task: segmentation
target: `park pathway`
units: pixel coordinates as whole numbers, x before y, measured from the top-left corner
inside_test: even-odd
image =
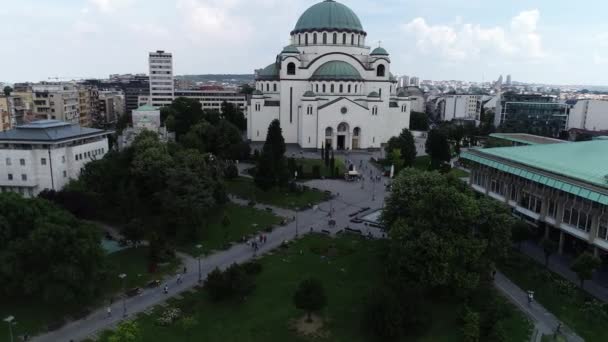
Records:
[[[297,212],[298,220],[291,220],[285,225],[265,234],[268,239],[266,244],[262,244],[256,254],[251,247],[244,243],[234,245],[229,249],[201,258],[200,278],[204,279],[215,268],[225,269],[234,263],[242,263],[269,252],[278,247],[284,242],[296,238],[296,229],[300,236],[307,233],[325,231],[333,235],[348,226],[370,233],[375,237],[382,237],[383,233],[378,229],[366,228],[362,225],[355,225],[350,222],[350,214],[364,207],[371,207],[370,211],[376,209],[380,209],[385,193],[381,182],[374,186],[367,184],[362,190],[360,183],[349,183],[337,180],[321,180],[308,182],[307,184],[340,195],[329,201],[321,204],[315,208]],[[160,287],[151,289],[144,289],[139,295],[126,299],[127,318],[131,318],[136,314],[141,313],[179,294],[190,290],[199,284],[198,259],[183,255],[183,261],[188,271],[182,278],[181,284],[177,284],[175,276],[169,276],[163,280]],[[112,316],[107,318],[106,307],[99,308],[82,319],[68,323],[60,329],[34,337],[32,341],[49,342],[58,342],[79,341],[93,337],[99,332],[113,327],[123,320],[123,301],[118,301],[112,304]],[[334,228],[328,228],[328,211],[331,206],[334,210],[333,219],[337,222]],[[272,209],[280,216],[296,215],[294,211],[277,208]],[[169,289],[169,294],[163,294],[163,287],[166,283]],[[265,205],[261,207],[271,207]]]
[[[500,272],[496,272],[494,284],[505,296],[531,319],[535,322],[535,327],[539,333],[535,337],[535,341],[540,341],[541,335],[553,335],[558,327],[560,321],[556,317],[537,302],[528,303],[528,297],[527,293],[516,285]],[[560,330],[561,334],[565,336],[569,342],[584,342],[584,340],[569,328],[562,324]]]

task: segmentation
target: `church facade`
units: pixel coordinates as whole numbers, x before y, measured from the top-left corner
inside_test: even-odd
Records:
[[[393,136],[399,135],[403,128],[409,128],[411,102],[405,93],[397,93],[397,81],[390,72],[391,61],[388,52],[381,47],[371,50],[366,44],[366,34],[356,14],[346,6],[332,0],[326,0],[312,6],[302,14],[291,34],[291,44],[285,47],[273,63],[255,72],[256,88],[247,109],[248,126],[247,137],[252,142],[264,142],[269,124],[277,118],[280,122],[286,143],[292,143],[306,149],[318,149],[328,147],[339,150],[350,150],[379,148]]]

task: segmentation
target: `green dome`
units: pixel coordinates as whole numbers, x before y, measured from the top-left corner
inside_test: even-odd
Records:
[[[279,69],[276,63],[274,63],[258,71],[256,79],[277,79],[279,76]]]
[[[388,56],[389,54],[385,49],[381,47],[377,47],[372,51],[370,55],[377,55]]]
[[[257,89],[253,91],[252,95],[263,95],[263,93],[259,90]]]
[[[299,54],[299,50],[296,47],[292,45],[289,45],[283,48],[282,53],[292,53]]]
[[[291,34],[314,31],[329,30],[336,30],[361,33],[366,34],[357,15],[348,7],[332,0],[326,0],[312,6],[303,13],[299,19],[294,29]]]
[[[380,97],[379,93],[374,91],[372,92],[367,96],[370,97]]]
[[[303,96],[306,97],[316,97],[316,94],[313,92],[309,90],[310,91],[306,91]]]
[[[340,61],[329,61],[322,65],[316,70],[310,80],[363,80],[360,74],[353,66],[346,62]]]

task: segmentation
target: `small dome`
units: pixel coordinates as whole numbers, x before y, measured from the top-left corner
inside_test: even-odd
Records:
[[[253,91],[252,95],[263,95],[263,93],[259,90],[257,89]]]
[[[320,66],[314,73],[310,80],[362,80],[360,73],[350,64],[346,62],[342,61],[329,61]]]
[[[310,7],[301,15],[294,29],[291,34],[303,32],[320,31],[345,31],[366,34],[357,15],[348,7],[332,0],[326,0]]]
[[[293,45],[289,45],[285,47],[284,48],[282,51],[283,54],[298,54],[300,53],[298,49]]]
[[[276,63],[274,63],[260,70],[259,70],[257,74],[256,79],[277,79],[279,76],[279,69]]]
[[[373,56],[388,56],[389,54],[385,49],[381,47],[377,47],[372,51],[370,55]]]
[[[377,97],[379,98],[380,96],[378,92],[372,91],[374,92],[372,92],[367,96],[370,97]]]
[[[406,92],[403,90],[401,90],[397,95],[397,97],[406,97],[408,96]]]
[[[308,90],[310,91],[306,91],[303,96],[306,97],[316,97],[316,94],[312,91]]]

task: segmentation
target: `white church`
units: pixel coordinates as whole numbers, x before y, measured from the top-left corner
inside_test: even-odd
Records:
[[[330,0],[326,0],[312,6],[302,14],[291,34],[291,45],[286,46],[273,63],[255,72],[256,88],[247,109],[248,124],[247,135],[251,142],[264,142],[269,124],[277,118],[280,122],[286,143],[297,144],[304,149],[319,149],[323,146],[339,150],[349,150],[379,148],[393,136],[398,135],[403,128],[409,128],[411,104],[405,92],[397,93],[397,81],[390,71],[391,60],[387,51],[379,46],[370,52],[370,47],[366,46],[366,34],[357,15],[343,4]]]

